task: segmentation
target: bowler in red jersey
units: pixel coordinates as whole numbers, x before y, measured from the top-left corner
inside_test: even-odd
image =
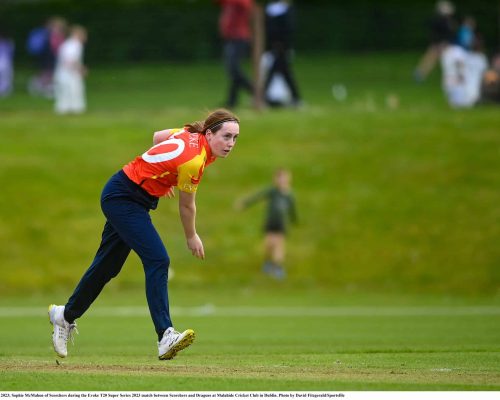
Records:
[[[160,197],[174,198],[174,188],[177,187],[179,195],[179,212],[188,248],[194,256],[204,259],[205,253],[202,241],[196,230],[196,209],[195,196],[205,168],[217,159],[227,157],[232,150],[239,135],[239,119],[230,111],[219,109],[209,114],[204,121],[197,121],[180,128],[162,130],[154,133],[152,147],[126,165],[109,179],[101,194],[101,207],[106,219],[100,246],[91,265],[85,273],[66,304],[49,306],[49,318],[53,328],[53,346],[57,356],[67,357],[67,342],[76,330],[75,320],[83,315],[111,279],[118,275],[132,249],[137,253],[143,264],[146,280],[146,295],[150,312],[158,338],[159,360],[171,359],[181,350],[190,345],[194,339],[194,332],[191,328],[181,332],[174,330],[169,311],[168,286],[168,271],[170,260],[168,253],[150,218],[149,211],[156,209]]]

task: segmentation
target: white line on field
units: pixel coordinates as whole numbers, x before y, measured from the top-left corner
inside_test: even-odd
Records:
[[[360,317],[381,316],[397,317],[412,316],[471,316],[476,315],[481,316],[500,316],[500,306],[378,306],[310,306],[217,306],[210,304],[193,307],[171,307],[172,316],[217,317],[338,317],[356,316]],[[140,317],[149,315],[148,307],[139,306],[117,306],[115,307],[99,307],[91,308],[88,312],[89,316],[112,318],[113,317]],[[2,306],[0,310],[0,318],[13,317],[35,317],[47,315],[47,307]]]

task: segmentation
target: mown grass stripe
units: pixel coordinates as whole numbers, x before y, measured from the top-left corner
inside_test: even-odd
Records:
[[[415,306],[402,307],[382,306],[364,306],[312,307],[276,307],[256,306],[248,307],[244,306],[232,307],[215,306],[209,304],[195,307],[171,307],[171,313],[176,316],[192,316],[207,317],[211,316],[230,317],[303,317],[307,316],[322,317],[335,317],[350,316],[369,317],[392,316],[396,317],[411,316],[450,316],[487,315],[496,316],[500,315],[500,307],[496,306]],[[117,307],[97,307],[89,311],[89,315],[99,317],[140,317],[149,315],[148,307],[136,306],[119,306]],[[0,307],[0,318],[15,317],[35,317],[45,315],[47,311],[45,307],[36,307],[14,306],[12,307]]]

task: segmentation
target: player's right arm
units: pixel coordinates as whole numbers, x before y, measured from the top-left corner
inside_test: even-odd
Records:
[[[162,142],[166,140],[170,137],[175,134],[183,131],[183,129],[179,128],[175,128],[173,129],[167,129],[155,132],[153,135],[153,144],[155,145]]]
[[[171,135],[172,131],[172,129],[165,129],[167,130],[163,130],[155,132],[153,136],[153,144],[155,145],[164,141]]]

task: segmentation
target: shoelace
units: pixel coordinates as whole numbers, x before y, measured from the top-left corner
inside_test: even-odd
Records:
[[[180,333],[172,329],[172,330],[169,331],[167,338],[167,345],[170,346],[177,338],[180,334]]]
[[[76,323],[72,323],[74,324],[69,324],[62,329],[59,329],[58,333],[59,339],[61,339],[65,341],[66,344],[69,338],[70,342],[74,345],[74,333],[79,334],[78,329],[77,331]]]
[[[68,336],[72,344],[73,346],[74,344],[74,333],[79,334],[76,324],[77,323],[74,323],[69,325],[68,334]]]

